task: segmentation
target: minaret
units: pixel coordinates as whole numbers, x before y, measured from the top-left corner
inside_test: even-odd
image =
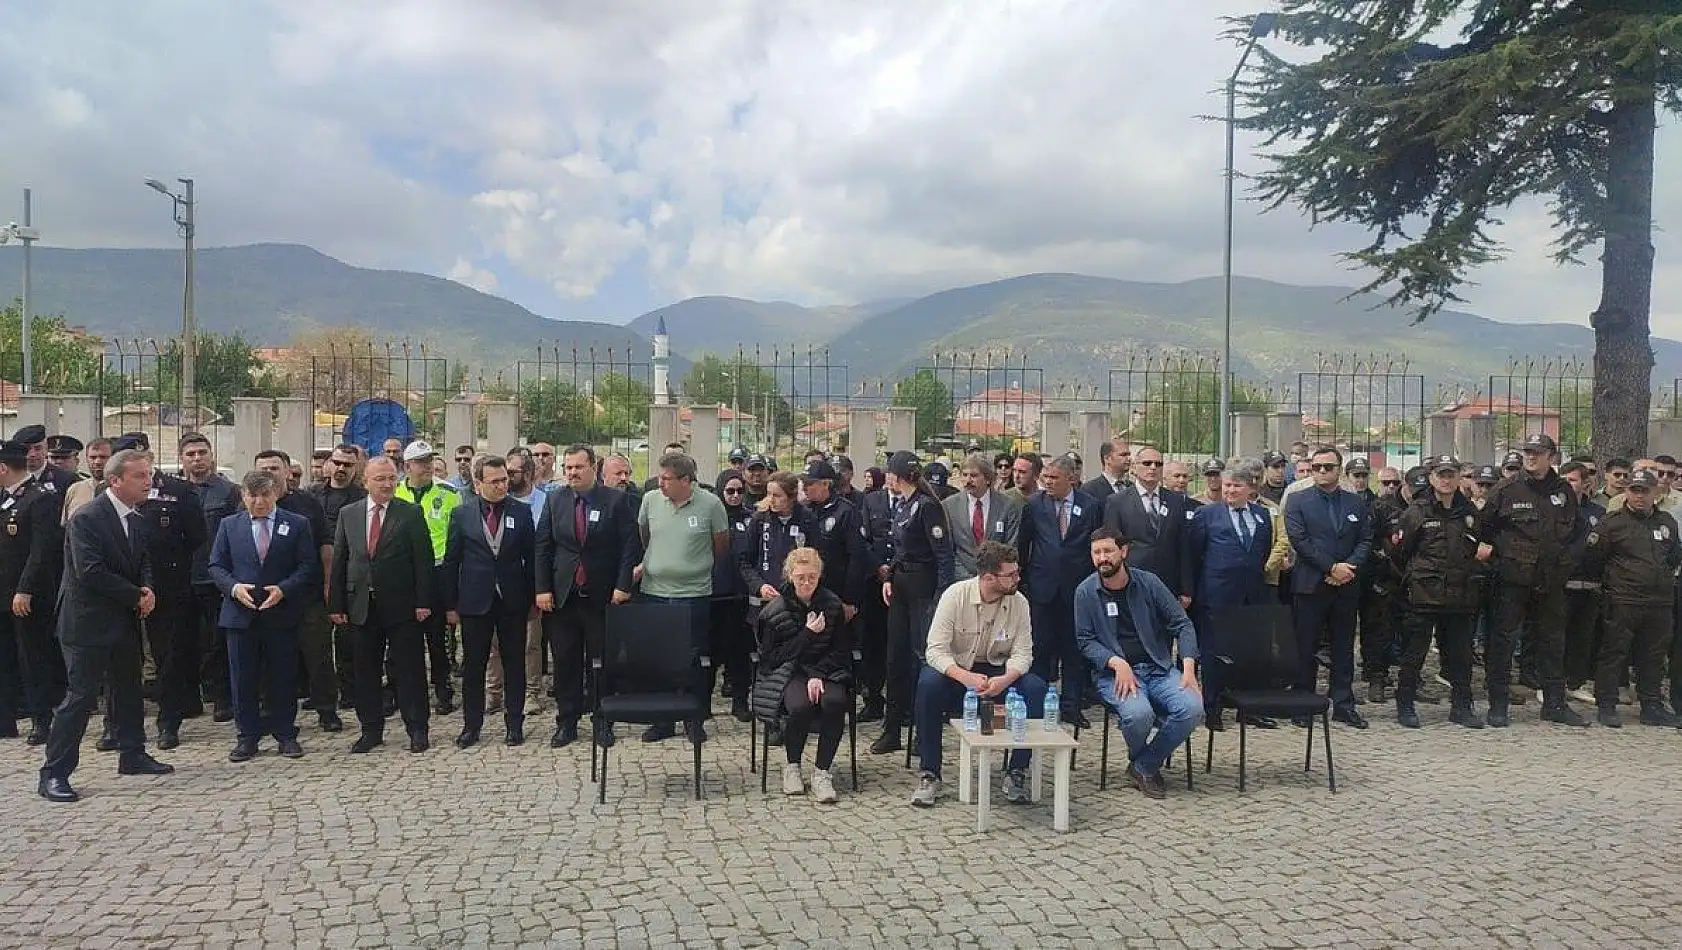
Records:
[[[653,384],[653,403],[657,405],[668,405],[672,402],[669,390],[669,338],[663,315],[659,318],[653,337],[653,357],[652,362]]]

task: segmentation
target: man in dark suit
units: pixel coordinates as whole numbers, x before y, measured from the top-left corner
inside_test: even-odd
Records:
[[[1087,722],[1082,711],[1091,678],[1074,640],[1074,589],[1093,571],[1090,555],[1089,534],[1103,523],[1100,503],[1075,487],[1078,470],[1073,459],[1066,455],[1048,461],[1041,476],[1045,487],[1028,497],[1022,512],[1019,534],[1019,547],[1033,630],[1035,674],[1050,683],[1062,668],[1062,692],[1060,699],[1064,721],[1083,725]]]
[[[578,739],[577,725],[585,707],[584,685],[589,657],[601,654],[608,605],[628,602],[633,584],[632,573],[642,556],[636,515],[623,491],[597,483],[595,450],[583,444],[570,446],[562,456],[563,487],[549,493],[538,524],[535,548],[535,599],[550,639],[558,721],[550,745],[559,749]],[[596,722],[600,742],[605,748],[614,742],[612,727]]]
[[[1120,488],[1128,484],[1134,456],[1127,441],[1115,437],[1100,445],[1101,472],[1080,486],[1080,490],[1091,496],[1101,504],[1105,503],[1110,496],[1119,492]]]
[[[353,640],[354,686],[361,733],[351,748],[352,753],[365,753],[382,744],[385,716],[380,686],[388,645],[393,683],[413,754],[429,749],[427,688],[425,681],[425,643],[421,625],[430,615],[434,569],[429,532],[418,506],[396,499],[397,471],[388,457],[368,461],[363,477],[368,496],[342,508],[337,525],[327,596],[330,621],[342,627],[349,626]]]
[[[471,463],[472,492],[450,513],[442,572],[448,622],[461,630],[464,650],[462,691],[463,729],[455,744],[463,749],[478,742],[485,712],[485,679],[493,637],[503,658],[505,745],[520,745],[524,740],[526,622],[532,611],[535,562],[535,528],[528,505],[509,497],[509,461],[500,456],[480,456]]]
[[[300,625],[311,600],[320,596],[316,578],[321,565],[310,521],[304,516],[277,508],[278,497],[286,491],[286,482],[267,470],[249,472],[240,483],[245,511],[228,515],[218,525],[208,564],[209,575],[224,597],[217,620],[226,640],[231,694],[237,733],[236,745],[227,758],[236,763],[255,757],[262,734],[276,739],[281,756],[300,758],[304,752],[297,740],[297,683]],[[266,671],[267,715],[259,702],[259,685]]]
[[[1185,496],[1166,487],[1163,482],[1164,462],[1161,451],[1146,445],[1135,452],[1133,458],[1134,481],[1122,485],[1104,501],[1104,526],[1130,541],[1126,560],[1128,569],[1147,571],[1157,576],[1180,601],[1182,608],[1189,608],[1187,551],[1182,542],[1189,512]]]
[[[174,770],[146,753],[141,688],[141,622],[156,608],[143,520],[135,510],[152,486],[152,467],[148,456],[135,450],[113,454],[106,467],[107,490],[73,516],[68,527],[64,580],[60,590],[58,636],[64,652],[67,671],[67,696],[54,712],[37,793],[53,802],[74,802],[80,797],[69,782],[79,760],[79,748],[102,685],[109,679],[112,727],[120,754],[119,774],[168,774]]]
[[[1212,627],[1213,615],[1222,608],[1277,603],[1277,596],[1266,580],[1266,565],[1273,543],[1270,512],[1251,499],[1258,479],[1259,462],[1252,467],[1237,464],[1222,481],[1221,501],[1197,508],[1188,523],[1184,543],[1188,561],[1186,594],[1191,598],[1190,613],[1206,651],[1220,641]],[[1221,680],[1222,663],[1204,662],[1201,669],[1204,681],[1205,724],[1216,732],[1223,728],[1220,700],[1224,685]],[[1273,729],[1273,720],[1257,716],[1249,724]]]
[[[1298,562],[1292,572],[1293,618],[1299,655],[1297,688],[1312,691],[1316,684],[1318,645],[1323,633],[1329,634],[1331,663],[1330,695],[1334,706],[1334,718],[1361,730],[1367,723],[1357,709],[1353,693],[1354,641],[1359,598],[1356,576],[1370,554],[1371,538],[1364,499],[1340,486],[1343,459],[1337,449],[1324,445],[1309,458],[1314,487],[1293,492],[1285,501],[1285,527]]]

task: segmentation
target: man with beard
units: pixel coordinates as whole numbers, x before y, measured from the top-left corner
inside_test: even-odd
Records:
[[[195,616],[202,659],[200,675],[212,704],[214,722],[228,722],[234,718],[225,635],[217,620],[222,604],[222,595],[209,571],[210,544],[203,544],[194,551],[192,563],[192,583],[196,606]],[[183,475],[199,494],[208,537],[214,538],[223,519],[243,509],[240,487],[218,472],[214,451],[207,437],[199,433],[189,433],[181,438],[178,449]]]
[[[358,447],[350,444],[337,445],[323,466],[324,480],[311,489],[311,493],[320,504],[326,520],[327,538],[335,539],[339,514],[345,507],[366,497],[366,490],[361,486],[362,453]],[[354,654],[348,629],[336,628],[333,632],[340,710],[354,708]],[[323,548],[321,571],[324,578],[331,577],[333,547],[329,545]]]
[[[77,482],[65,493],[61,523],[66,524],[76,511],[93,499],[104,487],[104,468],[113,451],[112,440],[100,438],[86,444],[86,456],[91,477]]]

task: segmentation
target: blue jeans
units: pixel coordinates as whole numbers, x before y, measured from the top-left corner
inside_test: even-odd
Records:
[[[1183,686],[1179,672],[1166,671],[1152,664],[1134,668],[1138,689],[1125,700],[1117,699],[1114,676],[1106,676],[1099,684],[1100,699],[1116,714],[1127,745],[1131,764],[1147,777],[1159,773],[1168,756],[1187,739],[1203,719],[1202,700]],[[1153,738],[1151,734],[1159,718],[1161,723]]]
[[[961,703],[966,687],[925,664],[921,670],[917,684],[915,703],[916,738],[920,769],[938,777],[941,773],[942,732],[948,711]],[[1018,678],[1012,685],[1026,701],[1030,718],[1042,718],[1047,685],[1045,681],[1032,672]],[[1008,768],[1015,770],[1027,768],[1032,754],[1025,749],[1009,753]],[[1002,667],[977,663],[971,671],[997,677],[1005,671]],[[1003,696],[995,698],[995,702],[1002,702]]]

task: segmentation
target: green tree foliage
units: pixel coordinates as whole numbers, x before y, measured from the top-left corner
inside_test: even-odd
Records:
[[[1407,0],[1354,4],[1341,0],[1285,0],[1277,29],[1286,41],[1311,50],[1311,58],[1276,56],[1261,46],[1258,70],[1242,90],[1250,113],[1238,124],[1264,134],[1270,167],[1256,178],[1256,192],[1270,207],[1295,203],[1315,222],[1350,222],[1371,233],[1371,242],[1346,256],[1374,273],[1368,289],[1388,289],[1391,301],[1413,307],[1421,320],[1453,300],[1473,271],[1506,253],[1487,231],[1511,205],[1535,197],[1550,202],[1556,231],[1556,257],[1563,263],[1600,244],[1602,297],[1589,322],[1596,332],[1594,425],[1600,455],[1634,455],[1644,446],[1652,357],[1648,342],[1654,250],[1651,243],[1654,140],[1658,109],[1682,110],[1682,14],[1676,4],[1493,0]],[[1441,46],[1422,39],[1453,32],[1459,41]],[[1247,40],[1248,19],[1234,30]]]
[[[105,344],[97,338],[81,336],[70,331],[63,315],[46,316],[35,314],[31,321],[31,343],[34,390],[41,393],[62,394],[95,394],[104,396],[110,405],[119,399],[122,388],[116,375],[104,372]],[[0,311],[0,378],[21,386],[23,374],[21,329],[22,325],[21,300]]]
[[[652,404],[652,392],[647,384],[617,372],[608,372],[593,382],[592,391],[599,409],[596,428],[605,433],[608,439],[645,435],[647,431],[649,411]]]
[[[756,417],[762,426],[768,426],[766,437],[769,442],[773,434],[786,435],[795,429],[794,413],[788,400],[782,393],[776,376],[754,363],[747,362],[740,357],[726,359],[708,354],[694,364],[681,385],[682,393],[692,403],[725,405]]]
[[[1209,456],[1218,452],[1219,372],[1203,370],[1171,370],[1164,372],[1142,406],[1130,412],[1125,420],[1114,420],[1122,433],[1132,441],[1150,444],[1167,454]],[[1271,412],[1274,406],[1272,401],[1261,389],[1234,379],[1231,396],[1233,412]]]
[[[951,391],[931,368],[918,369],[912,376],[900,380],[895,384],[892,405],[916,409],[915,437],[919,447],[936,435],[947,435],[953,432],[956,413]],[[912,448],[905,446],[888,446],[892,450],[897,451]]]
[[[276,397],[290,394],[282,378],[266,374],[251,345],[240,335],[225,336],[201,331],[197,337],[195,385],[200,406],[225,419],[232,419],[232,399],[240,397]],[[129,376],[130,389],[137,395],[148,392],[162,405],[180,404],[183,357],[179,340],[171,340],[154,361],[142,359]]]

